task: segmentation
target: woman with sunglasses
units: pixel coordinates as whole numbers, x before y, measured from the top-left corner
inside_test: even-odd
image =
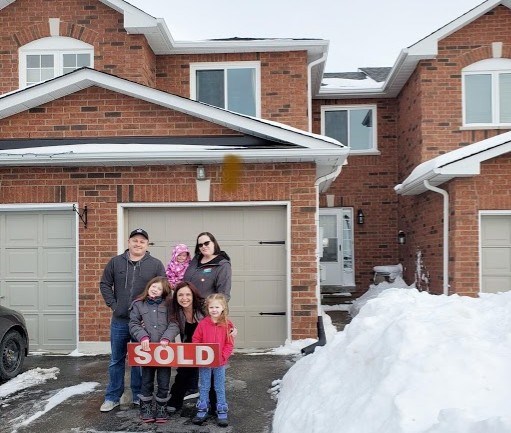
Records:
[[[202,232],[197,237],[195,249],[195,255],[187,269],[184,276],[184,281],[188,281],[195,285],[201,297],[205,298],[212,293],[223,293],[229,301],[231,288],[231,278],[232,274],[231,267],[230,258],[220,247],[214,236],[208,232]]]

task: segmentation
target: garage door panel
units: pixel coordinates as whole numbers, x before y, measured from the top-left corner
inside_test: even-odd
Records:
[[[9,300],[9,307],[21,311],[37,311],[39,304],[39,285],[38,281],[5,281],[6,295]]]
[[[74,289],[74,282],[70,281],[66,282],[58,281],[46,281],[42,283],[43,291],[46,295],[43,299],[40,308],[43,312],[54,312],[57,310],[70,312],[74,309],[76,295]]]
[[[286,316],[261,316],[251,315],[253,316],[248,316],[246,320],[251,322],[246,327],[245,336],[246,340],[252,343],[254,347],[275,347],[284,344],[286,337]]]
[[[5,278],[11,278],[19,277],[28,278],[36,278],[38,275],[38,250],[26,248],[24,249],[7,249],[3,251],[6,257],[6,263]]]
[[[7,213],[5,220],[5,241],[3,241],[5,246],[14,246],[19,247],[27,245],[34,245],[38,240],[39,221],[37,215],[26,213],[15,212],[11,213]]]
[[[248,239],[268,241],[284,240],[286,221],[286,215],[280,208],[270,208],[266,209],[262,209],[257,213],[245,213],[245,230],[244,237]],[[256,233],[257,237],[253,238]],[[271,220],[271,224],[267,223]]]
[[[67,314],[48,314],[44,316],[43,323],[43,328],[46,334],[45,339],[47,344],[54,345],[55,343],[59,345],[65,344],[69,344],[69,341],[75,341],[75,316]]]
[[[65,215],[61,215],[57,216],[49,214],[43,216],[43,235],[42,244],[43,246],[50,245],[53,247],[60,246],[67,246],[74,247],[75,243],[75,220]]]
[[[40,333],[41,328],[39,324],[39,314],[35,313],[29,314],[31,313],[23,313],[26,322],[27,330],[29,337],[29,347],[31,351],[35,350],[40,347],[41,343],[41,331]]]
[[[511,272],[511,249],[507,248],[494,248],[488,247],[483,250],[483,259],[485,266],[485,272]]]
[[[511,217],[503,215],[487,215],[483,216],[482,233],[482,239],[485,246],[507,246],[511,245]]]
[[[276,322],[282,329],[277,332],[273,329],[271,335],[278,335],[274,339],[259,346],[261,341],[268,341],[268,337],[264,335],[251,342],[252,335],[245,336],[245,329],[259,326],[257,321],[253,323],[252,317],[260,312],[284,312],[287,307],[287,267],[286,246],[282,244],[265,245],[258,242],[282,242],[286,240],[287,215],[285,206],[236,206],[165,208],[130,208],[126,210],[125,239],[134,227],[142,227],[148,230],[151,240],[150,252],[165,264],[169,261],[172,248],[178,243],[186,243],[193,252],[198,233],[205,231],[213,233],[224,251],[230,255],[233,274],[232,279],[231,299],[229,303],[230,315],[235,321],[238,328],[237,347],[271,347],[284,343],[287,334],[286,319],[281,316]],[[267,331],[254,329],[254,334]]]
[[[244,252],[246,257],[245,262],[249,264],[251,271],[256,273],[263,272],[270,274],[282,274],[282,270],[285,269],[286,258],[285,253],[285,248],[280,245],[276,246],[266,245],[258,245],[256,246],[247,246]]]
[[[75,274],[75,262],[74,249],[62,248],[60,249],[46,249],[43,255],[44,263],[44,272],[43,277],[58,278],[63,278],[67,279],[74,278]]]
[[[503,276],[483,276],[483,285],[485,293],[494,293],[508,291],[511,286],[511,275]]]

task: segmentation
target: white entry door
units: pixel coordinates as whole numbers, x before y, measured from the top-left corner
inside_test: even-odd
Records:
[[[481,292],[490,293],[502,292],[511,290],[511,215],[507,214],[483,214],[481,217]]]
[[[319,213],[320,235],[320,244],[322,248],[322,257],[320,258],[321,280],[321,286],[355,286],[354,273],[353,232],[353,208],[321,208]]]

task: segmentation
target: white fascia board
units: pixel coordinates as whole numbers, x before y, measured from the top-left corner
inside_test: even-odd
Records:
[[[339,152],[348,154],[348,149],[336,140],[293,128],[286,125],[242,115],[155,89],[130,81],[88,68],[83,68],[74,72],[2,97],[0,101],[0,119],[25,110],[76,92],[93,85],[174,110],[223,126],[233,130],[262,138],[295,144],[312,149],[323,149],[327,148],[339,150]]]
[[[405,180],[394,188],[397,194],[404,195],[418,195],[428,190],[424,185],[424,180],[428,180],[432,185],[437,186],[454,178],[461,177],[472,177],[480,174],[480,166],[482,162],[486,161],[511,152],[511,132],[507,132],[447,153],[434,158],[423,163],[417,166]]]
[[[6,151],[0,151],[0,166],[43,166],[47,165],[56,166],[125,166],[190,164],[197,163],[208,164],[221,163],[227,155],[237,155],[246,163],[291,162],[314,162],[318,165],[335,167],[343,164],[347,155],[326,150],[320,151],[309,149],[216,149],[212,150],[208,149],[181,151],[158,151],[146,152],[142,151],[120,152],[89,152],[75,153],[71,151],[67,152],[51,153],[51,147],[47,153],[31,153],[29,148],[25,154],[15,153],[10,154]]]
[[[14,2],[16,0],[0,0],[0,10],[8,6]]]

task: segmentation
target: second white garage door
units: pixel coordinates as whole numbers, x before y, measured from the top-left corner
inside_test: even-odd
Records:
[[[511,290],[511,215],[481,215],[481,280],[482,284],[481,291],[488,293],[493,293]]]
[[[125,240],[132,228],[143,227],[148,231],[150,238],[150,252],[166,265],[169,260],[172,249],[177,243],[187,243],[193,255],[197,234],[204,231],[209,231],[216,237],[222,249],[228,253],[231,258],[233,281],[229,305],[231,318],[239,331],[236,340],[236,348],[262,348],[275,347],[284,343],[287,336],[286,327],[287,304],[286,287],[286,206],[245,206],[234,207],[127,208],[125,214]]]

